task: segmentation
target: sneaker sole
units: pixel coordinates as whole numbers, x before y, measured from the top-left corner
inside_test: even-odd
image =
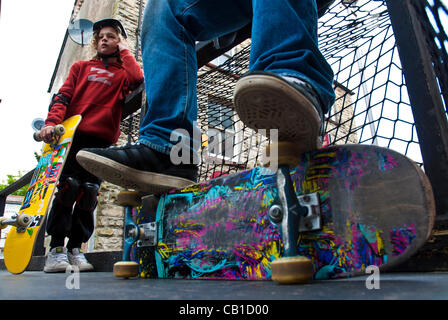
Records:
[[[284,81],[275,77],[264,75],[252,75],[241,78],[236,84],[234,98],[234,104],[237,113],[242,122],[250,128],[255,130],[264,129],[268,130],[273,129],[278,129],[278,137],[279,141],[291,141],[295,143],[299,146],[301,152],[305,152],[317,149],[319,146],[320,117],[313,105],[305,96]]]
[[[137,190],[149,194],[160,194],[173,189],[178,189],[195,183],[187,179],[173,176],[137,170],[105,157],[104,157],[82,150],[77,153],[76,158],[79,164],[87,170],[101,179],[122,187],[125,188]]]
[[[73,264],[72,263],[72,267],[74,267],[78,268],[79,272],[92,272],[94,271],[94,267],[92,266],[81,266]]]

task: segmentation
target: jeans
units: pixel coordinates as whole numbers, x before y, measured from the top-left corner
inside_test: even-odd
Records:
[[[318,49],[317,30],[317,13],[316,0],[148,0],[145,8],[142,26],[142,55],[148,106],[148,110],[141,123],[139,142],[168,155],[172,147],[181,141],[193,150],[200,146],[200,134],[195,124],[197,117],[197,98],[196,93],[197,71],[197,61],[195,49],[195,41],[210,40],[240,29],[252,21],[252,37],[249,67],[251,71],[261,70],[299,78],[311,84],[320,98],[322,111],[326,113],[334,102],[335,97],[332,85],[334,73]],[[178,128],[183,134],[172,140],[171,133]]]

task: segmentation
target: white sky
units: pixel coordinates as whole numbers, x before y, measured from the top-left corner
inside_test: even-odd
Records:
[[[34,152],[40,153],[42,144],[34,141],[32,137],[33,131],[31,124],[34,118],[45,118],[51,97],[47,92],[74,5],[75,0],[1,0],[0,33],[1,44],[0,55],[0,128],[0,182],[6,181],[7,174],[17,174],[19,170],[25,173],[33,169],[37,163],[34,156]]]

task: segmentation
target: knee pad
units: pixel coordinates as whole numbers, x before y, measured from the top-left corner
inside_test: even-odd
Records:
[[[77,201],[77,207],[82,210],[89,211],[93,211],[95,208],[97,204],[98,191],[100,187],[98,184],[87,182],[86,182],[81,185],[80,189],[81,189],[80,195]]]
[[[55,200],[60,204],[66,207],[72,207],[76,200],[78,196],[80,185],[80,183],[74,178],[70,177],[62,181],[60,181],[58,185],[58,190],[55,196]]]

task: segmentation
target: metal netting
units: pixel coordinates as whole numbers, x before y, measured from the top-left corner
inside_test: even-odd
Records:
[[[229,58],[221,65],[208,71],[202,71],[198,78],[198,124],[202,133],[202,141],[201,152],[202,164],[200,174],[201,180],[235,172],[239,170],[253,167],[261,164],[261,155],[267,140],[264,135],[258,133],[246,127],[236,116],[232,102],[234,86],[240,76],[248,71],[248,64],[250,49],[250,42],[236,54]]]
[[[328,120],[326,124],[326,131],[329,135],[332,144],[358,143],[365,144],[374,144],[394,149],[408,156],[421,163],[421,156],[411,108],[407,92],[399,56],[385,1],[338,1],[320,21],[319,43],[322,52],[334,70],[336,83],[347,90],[337,90],[337,100],[328,115]]]
[[[331,144],[345,144],[350,143],[373,144],[393,149],[410,157],[422,166],[422,159],[411,107],[395,40],[385,1],[371,0],[337,0],[319,21],[319,44],[321,51],[332,67],[335,74],[334,86],[337,97],[336,102],[327,115],[325,121],[325,142]],[[239,77],[247,71],[250,48],[249,40],[219,59],[211,62],[219,66],[209,65],[199,70],[197,89],[198,97],[198,125],[202,133],[200,180],[234,172],[262,164],[264,148],[267,142],[263,132],[255,132],[246,127],[237,117],[234,111],[232,100],[234,86]],[[430,39],[435,39],[434,63],[442,83],[447,84],[446,59],[447,38],[442,26],[437,24],[442,13],[446,14],[446,10],[440,2],[428,0],[423,8],[423,12],[437,12],[436,23],[426,23],[424,28],[433,28],[433,33],[426,31]],[[133,119],[132,130],[127,129],[129,122],[124,122],[122,128],[136,140],[138,124],[138,116]],[[441,84],[441,92],[447,92]]]

